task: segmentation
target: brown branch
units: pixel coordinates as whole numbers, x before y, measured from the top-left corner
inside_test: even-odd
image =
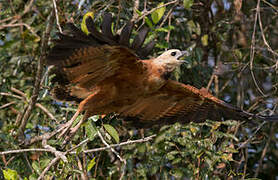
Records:
[[[35,106],[39,108],[48,116],[50,116],[48,117],[52,120],[58,121],[57,120],[52,113],[49,112],[48,109],[47,109],[42,105],[40,103],[36,103]]]
[[[46,53],[47,43],[49,38],[50,32],[52,28],[54,20],[54,11],[52,10],[46,25],[46,30],[43,36],[41,46],[40,55],[37,69],[36,78],[33,90],[32,95],[26,110],[20,122],[21,122],[19,129],[19,136],[22,137],[23,137],[25,128],[28,120],[31,114],[31,112],[35,105],[37,100],[40,88],[41,79],[43,70],[43,61],[46,55]]]
[[[16,104],[16,102],[14,101],[7,103],[1,106],[0,105],[0,109],[3,109],[14,104]]]
[[[8,96],[20,99],[25,99],[23,97],[12,94],[4,92],[0,92],[0,95],[4,96]]]
[[[20,91],[20,90],[13,87],[11,87],[11,91],[25,98],[26,98],[26,96],[24,92]]]

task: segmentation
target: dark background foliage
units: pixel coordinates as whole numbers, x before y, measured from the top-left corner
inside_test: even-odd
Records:
[[[95,21],[99,24],[105,11],[113,14],[113,33],[119,32],[125,23],[131,19],[137,23],[135,34],[141,26],[147,26],[151,29],[147,41],[156,40],[153,58],[169,48],[190,49],[191,55],[185,59],[189,62],[173,73],[173,78],[199,88],[206,87],[217,97],[229,103],[251,112],[266,115],[277,114],[278,30],[278,0],[251,0],[247,1],[237,0],[195,0],[153,1],[140,0],[132,1],[121,0],[101,1],[78,0],[36,1],[7,0],[0,3],[0,132],[1,169],[0,178],[13,179],[55,179],[120,179],[246,179],[251,178],[278,179],[277,123],[266,123],[253,121],[242,123],[231,121],[215,122],[211,119],[201,124],[190,123],[186,125],[176,124],[144,130],[128,128],[122,125],[121,120],[115,118],[111,115],[104,118],[96,116],[89,119],[67,145],[62,145],[63,140],[53,136],[45,141],[41,138],[46,134],[50,134],[73,115],[77,106],[70,103],[60,103],[53,100],[48,92],[52,86],[48,72],[49,68],[44,65],[45,56],[53,44],[52,40],[57,38],[56,32],[70,20],[80,27],[84,14],[89,11],[94,12]],[[113,151],[94,148],[105,147],[105,143],[117,145]],[[134,140],[139,140],[130,145],[118,146]],[[18,149],[18,154],[8,151]],[[57,153],[72,152],[62,156]]]

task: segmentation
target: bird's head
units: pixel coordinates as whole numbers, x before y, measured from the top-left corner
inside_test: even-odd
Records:
[[[165,52],[153,60],[156,65],[163,66],[169,71],[173,71],[173,70],[178,67],[183,63],[187,61],[181,60],[179,59],[182,57],[187,56],[189,55],[188,51],[181,51],[177,49],[172,49]]]

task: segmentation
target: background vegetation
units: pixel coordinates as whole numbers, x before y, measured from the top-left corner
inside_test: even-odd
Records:
[[[53,44],[51,40],[58,38],[56,34],[66,22],[72,21],[79,27],[84,14],[89,11],[95,12],[95,22],[100,23],[104,12],[112,12],[114,20],[113,29],[116,34],[130,18],[137,23],[136,31],[143,25],[151,27],[148,42],[155,39],[157,43],[152,56],[156,56],[168,48],[191,49],[191,56],[186,59],[190,61],[172,76],[179,81],[199,87],[207,87],[215,96],[252,113],[277,114],[278,60],[278,0],[188,0],[158,1],[96,0],[92,1],[86,0],[5,0],[0,2],[0,140],[1,166],[0,179],[90,179],[237,179],[259,178],[264,179],[278,179],[278,163],[277,124],[259,122],[241,123],[233,121],[216,122],[212,120],[201,124],[173,125],[143,130],[128,128],[121,125],[121,121],[111,116],[103,118],[94,117],[82,126],[75,137],[67,145],[62,145],[63,140],[54,135],[57,128],[72,116],[77,105],[55,102],[48,93],[52,86],[49,80],[48,69],[44,64],[44,58]]]

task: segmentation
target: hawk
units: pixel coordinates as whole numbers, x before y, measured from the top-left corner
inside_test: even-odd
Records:
[[[169,79],[169,74],[184,62],[178,59],[189,54],[185,51],[181,51],[177,49],[172,49],[165,52],[156,58],[146,59],[155,45],[154,41],[144,45],[149,29],[146,27],[141,28],[131,44],[131,36],[134,24],[131,21],[126,24],[119,35],[114,35],[111,30],[112,20],[111,14],[105,14],[99,31],[91,18],[86,18],[86,24],[89,32],[88,36],[70,22],[67,26],[71,29],[65,34],[59,34],[59,38],[50,52],[47,58],[47,65],[54,65],[54,70],[56,86],[53,90],[52,93],[55,98],[62,101],[72,101],[79,104],[77,111],[72,118],[66,125],[68,130],[73,122],[81,112],[86,112],[83,118],[72,130],[74,133],[86,118],[95,115],[100,115],[116,113],[126,121],[130,121],[136,127],[151,127],[157,124],[170,124],[176,122],[186,123],[191,122],[202,122],[208,119],[219,121],[224,119],[245,120],[252,118],[269,121],[273,121],[278,120],[278,116],[267,116],[255,115],[234,107],[215,97],[204,88],[200,89]]]

